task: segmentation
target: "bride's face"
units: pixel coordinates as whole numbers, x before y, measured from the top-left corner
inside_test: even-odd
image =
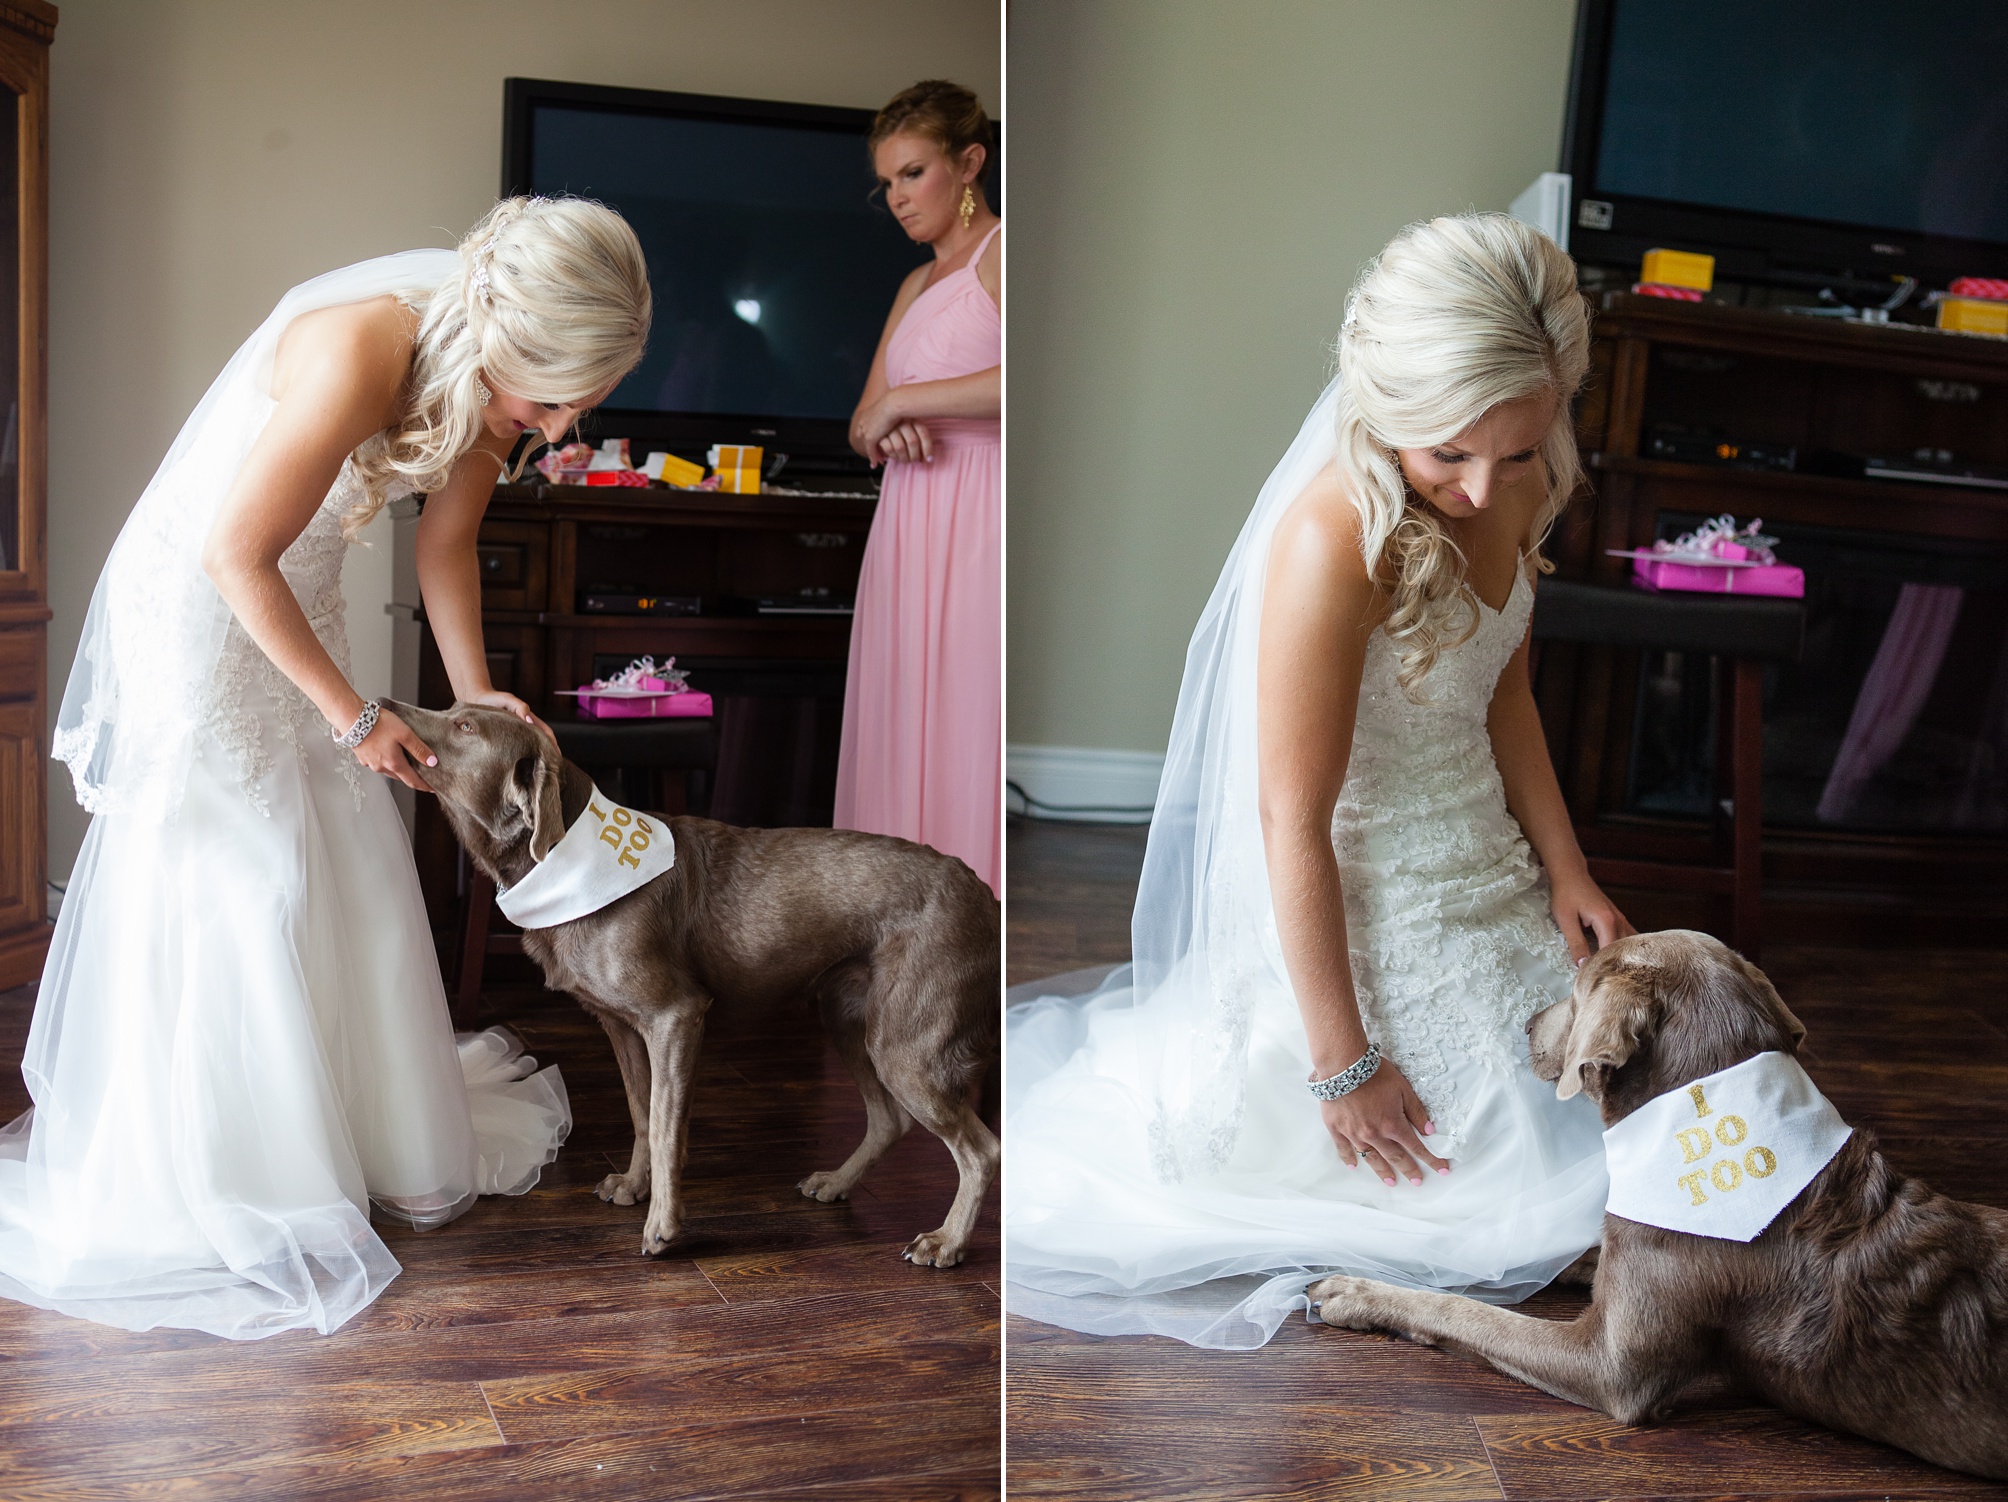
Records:
[[[1547,483],[1539,457],[1539,446],[1555,418],[1557,399],[1552,392],[1498,404],[1458,437],[1433,447],[1395,450],[1408,485],[1445,518],[1463,520],[1489,508],[1524,498],[1539,499]]]
[[[945,236],[960,222],[957,213],[965,184],[973,182],[985,156],[980,145],[969,148],[960,163],[950,158],[939,143],[924,135],[901,132],[884,139],[874,151],[874,169],[889,209],[912,240],[931,244]]]
[[[586,411],[604,401],[612,392],[611,386],[578,403],[564,404],[535,401],[504,392],[487,381],[492,394],[490,401],[483,409],[484,424],[490,433],[512,442],[525,431],[535,429],[551,444],[562,444],[565,435]]]

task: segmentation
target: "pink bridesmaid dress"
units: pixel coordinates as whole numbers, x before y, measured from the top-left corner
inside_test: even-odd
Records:
[[[934,446],[930,463],[889,462],[862,565],[852,632],[834,825],[911,839],[963,860],[996,891],[1001,889],[1001,422],[965,419],[926,421]],[[940,278],[911,304],[886,348],[886,377],[891,386],[970,375],[1001,363],[1001,315],[974,270],[1001,224],[991,229],[967,265]]]

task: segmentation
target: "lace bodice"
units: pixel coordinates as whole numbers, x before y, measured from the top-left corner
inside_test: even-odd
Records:
[[[257,785],[271,767],[275,749],[266,743],[265,728],[274,726],[281,741],[298,757],[303,734],[318,734],[324,723],[313,703],[270,661],[234,618],[229,623],[219,661],[208,723],[218,744],[236,761],[239,778],[248,798],[263,812],[269,812]],[[279,567],[315,633],[345,677],[353,676],[345,623],[342,569],[348,546],[342,530],[343,516],[361,499],[362,485],[352,463],[345,462],[332,489],[303,531],[281,556]],[[350,755],[341,762],[357,808],[361,808],[363,782],[361,765]]]
[[[1369,639],[1347,780],[1333,818],[1333,838],[1340,862],[1355,985],[1369,1031],[1401,1066],[1443,1129],[1454,1132],[1461,1117],[1460,1103],[1447,1097],[1445,1045],[1504,1069],[1524,1067],[1524,1050],[1509,1050],[1529,1015],[1556,999],[1526,964],[1529,956],[1555,961],[1568,973],[1566,947],[1548,911],[1545,875],[1509,811],[1485,722],[1498,677],[1526,635],[1534,589],[1519,573],[1502,611],[1483,606],[1475,635],[1446,650],[1410,699],[1396,681],[1399,653],[1382,630]]]

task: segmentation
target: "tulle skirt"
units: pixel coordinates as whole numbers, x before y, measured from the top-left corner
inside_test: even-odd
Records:
[[[94,820],[73,873],[43,977],[23,1066],[34,1108],[0,1132],[0,1295],[129,1330],[172,1325],[244,1340],[302,1327],[330,1333],[379,1295],[400,1268],[370,1224],[371,1211],[423,1229],[445,1224],[485,1194],[528,1190],[570,1131],[570,1108],[557,1068],[538,1069],[506,1031],[454,1036],[406,837],[382,779],[350,783],[340,750],[312,730],[296,736],[271,700],[250,694],[270,767],[246,794],[237,759],[211,740],[193,765],[182,807],[170,822],[112,814]]]
[[[1289,993],[1270,989],[1252,1009],[1245,1117],[1225,1170],[1166,1184],[1153,1173],[1147,1133],[1153,1097],[1141,1063],[1154,1053],[1139,1032],[1162,1024],[1149,1002],[1137,1007],[1126,967],[1090,996],[1040,998],[1011,1007],[1007,1015],[1005,1254],[1011,1312],[1092,1334],[1165,1334],[1203,1347],[1246,1348],[1265,1344],[1292,1310],[1306,1309],[1305,1285],[1324,1272],[1342,1271],[1403,1285],[1514,1303],[1539,1289],[1599,1238],[1607,1189],[1598,1112],[1584,1097],[1564,1102],[1527,1067],[1499,1064],[1502,1049],[1444,1050],[1463,1125],[1454,1136],[1428,1139],[1452,1172],[1389,1188],[1368,1170],[1344,1167],[1306,1088],[1310,1060],[1300,1015]],[[1525,1039],[1509,1040],[1524,1061]]]

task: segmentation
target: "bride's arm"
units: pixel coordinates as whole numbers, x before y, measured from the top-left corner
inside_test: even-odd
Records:
[[[410,355],[397,327],[366,304],[358,309],[331,309],[298,318],[282,339],[273,384],[277,405],[219,507],[201,553],[201,565],[243,628],[262,651],[307,696],[336,732],[347,731],[365,704],[319,641],[279,567],[280,557],[302,532],[326,498],[349,452],[389,422]],[[395,715],[385,712],[355,753],[366,766],[424,790],[405,758],[429,764],[430,751]]]
[[[481,523],[508,455],[506,442],[487,434],[456,463],[445,486],[427,498],[417,529],[413,553],[428,624],[457,699],[504,709],[551,734],[520,697],[494,689],[488,669],[481,618],[481,582],[476,544]]]
[[[1578,966],[1597,949],[1635,930],[1589,875],[1549,756],[1532,690],[1528,668],[1530,630],[1499,677],[1488,711],[1487,728],[1509,809],[1549,873],[1552,911]],[[1594,935],[1593,946],[1584,931]]]
[[[1286,965],[1304,1020],[1315,1078],[1328,1078],[1362,1058],[1368,1042],[1352,983],[1340,873],[1331,835],[1334,809],[1345,781],[1365,655],[1377,601],[1361,557],[1354,511],[1330,470],[1318,478],[1281,519],[1271,545],[1264,587],[1256,685],[1259,803],[1271,896]],[[1419,1184],[1422,1164],[1441,1172],[1449,1166],[1425,1148],[1420,1138],[1432,1129],[1426,1109],[1391,1060],[1364,1087],[1321,1107],[1326,1125],[1349,1167],[1360,1157],[1390,1185],[1397,1173]]]

